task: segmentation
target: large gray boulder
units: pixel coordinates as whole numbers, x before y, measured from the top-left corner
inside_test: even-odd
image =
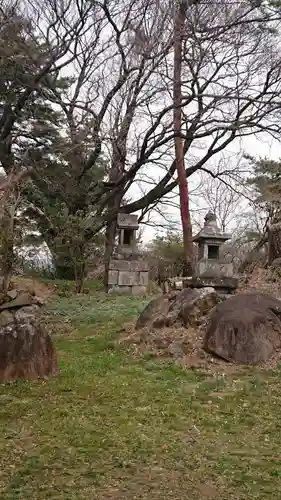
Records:
[[[256,364],[268,361],[273,354],[275,350],[281,346],[281,301],[268,295],[257,293],[249,293],[247,294],[240,294],[229,298],[217,306],[211,315],[208,323],[203,346],[206,351],[228,361],[243,364]]]
[[[219,296],[211,287],[199,289],[186,288],[179,292],[174,292],[168,295],[164,295],[152,300],[145,308],[140,315],[136,324],[136,329],[144,328],[153,329],[161,328],[167,326],[171,326],[177,322],[189,326],[195,326],[199,324],[204,316],[221,300]]]
[[[164,295],[156,298],[151,301],[145,308],[141,313],[136,323],[135,328],[140,329],[145,327],[149,329],[154,328],[162,328],[165,324],[165,320],[169,310],[170,302],[169,298]]]

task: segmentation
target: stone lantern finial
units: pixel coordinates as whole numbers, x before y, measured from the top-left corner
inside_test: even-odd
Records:
[[[205,221],[205,225],[207,225],[213,222],[214,223],[216,223],[216,216],[213,212],[209,211],[206,215],[204,219]]]

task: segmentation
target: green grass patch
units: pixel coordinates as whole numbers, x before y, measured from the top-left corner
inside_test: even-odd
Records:
[[[146,298],[141,300],[136,297],[108,296],[104,294],[96,294],[94,297],[91,295],[63,297],[58,298],[54,297],[49,304],[48,311],[49,315],[54,316],[58,319],[70,321],[72,325],[82,333],[88,327],[87,331],[96,333],[100,335],[106,333],[111,334],[119,328],[126,322],[135,317],[142,309],[147,302]]]
[[[0,385],[0,490],[2,500],[33,499],[165,500],[198,499],[280,499],[281,483],[281,426],[280,421],[281,381],[280,372],[261,373],[256,368],[234,376],[212,375],[207,376],[199,372],[184,370],[172,363],[158,364],[151,359],[133,359],[129,352],[114,345],[113,340],[122,323],[134,317],[144,304],[140,299],[98,295],[79,297],[54,297],[49,304],[49,314],[68,318],[76,333],[72,336],[54,336],[61,370],[61,376],[47,381]]]
[[[74,293],[75,291],[75,281],[69,280],[54,279],[46,278],[40,278],[39,281],[48,285],[55,285],[59,293]],[[91,293],[103,290],[103,286],[104,287],[102,282],[96,279],[85,280],[84,286],[84,289],[87,293]]]

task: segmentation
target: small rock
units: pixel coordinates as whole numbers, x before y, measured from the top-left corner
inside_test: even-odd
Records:
[[[14,321],[14,317],[12,313],[10,311],[6,310],[5,310],[0,313],[0,327],[3,327]]]
[[[113,286],[112,288],[108,290],[108,294],[111,295],[131,295],[131,287],[129,286]]]
[[[184,303],[181,312],[181,316],[184,326],[193,326],[195,327],[201,324],[204,319],[205,315],[209,313],[210,310],[220,302],[218,294],[210,287],[200,289],[196,290],[196,294]]]
[[[275,259],[274,259],[271,264],[272,267],[280,267],[281,265],[281,259],[280,257]]]
[[[27,292],[23,293],[15,298],[15,299],[3,304],[0,306],[0,310],[18,308],[24,306],[28,306],[33,304],[33,298],[31,294]]]
[[[206,295],[210,293],[215,293],[216,291],[214,287],[208,286],[209,287],[204,287],[198,290],[201,297],[202,296]]]
[[[35,320],[39,318],[41,313],[40,308],[39,306],[34,304],[34,305],[22,307],[15,312],[15,319],[18,321],[22,320],[35,319]]]
[[[13,290],[9,290],[7,293],[7,296],[12,300],[14,300],[18,295],[18,293],[16,289],[11,289]]]
[[[44,301],[43,299],[37,296],[34,296],[33,299],[33,304],[37,305],[38,306],[43,306],[45,302]]]
[[[145,286],[133,286],[132,289],[132,293],[131,291],[132,295],[134,295],[145,296],[147,292],[147,287]]]
[[[165,296],[160,296],[160,297],[153,299],[144,309],[141,313],[137,321],[136,325],[136,329],[140,329],[144,327],[151,328],[160,328],[165,325],[165,321],[169,308],[169,299]]]
[[[184,352],[183,347],[181,342],[178,342],[174,341],[169,345],[168,350],[169,354],[170,354],[174,357],[183,357],[185,353]]]

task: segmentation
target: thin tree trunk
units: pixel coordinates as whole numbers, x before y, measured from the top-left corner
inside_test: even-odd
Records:
[[[105,243],[104,264],[105,268],[104,279],[104,284],[107,292],[108,277],[110,260],[112,256],[115,244],[115,240],[117,231],[117,215],[120,209],[123,193],[124,192],[120,192],[120,195],[118,195],[113,199],[108,208],[110,212],[114,210],[116,214],[116,218],[110,222],[107,223],[105,237]]]
[[[181,131],[182,113],[181,109],[182,95],[181,83],[182,75],[182,39],[184,27],[185,14],[181,2],[179,6],[176,10],[174,24],[174,87],[173,91],[174,107],[174,126],[175,138],[174,142],[175,150],[175,156],[178,179],[180,200],[180,208],[183,236],[183,240],[186,265],[185,274],[188,275],[192,274],[193,266],[193,254],[192,231],[189,204],[188,184],[185,171],[183,145],[183,141],[181,137]]]
[[[82,293],[84,289],[85,277],[85,265],[84,263],[80,263],[75,266],[75,287],[76,293]]]
[[[4,210],[5,213],[3,219],[2,223],[3,223],[2,229],[3,233],[2,242],[2,277],[3,275],[2,289],[1,291],[6,294],[9,288],[10,283],[12,276],[14,260],[14,223],[15,211],[13,206],[7,206]]]
[[[280,259],[281,257],[281,222],[273,224],[269,225],[268,226],[267,234],[268,236],[268,263],[270,266],[275,259]]]
[[[111,259],[114,248],[116,234],[117,228],[117,219],[116,219],[111,222],[107,223],[105,239],[105,246],[104,261],[105,269],[104,280],[104,284],[106,288],[106,292],[107,290],[108,278],[110,259]]]
[[[49,245],[51,251],[55,270],[55,276],[57,279],[68,280],[75,280],[75,267],[69,252],[64,249],[54,249],[52,244]]]

